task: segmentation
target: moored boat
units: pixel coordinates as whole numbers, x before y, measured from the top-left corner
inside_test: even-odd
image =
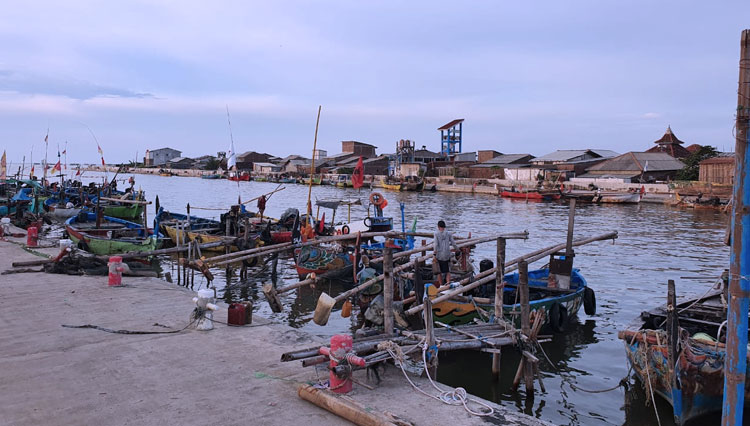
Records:
[[[158,230],[152,231],[146,229],[140,224],[109,216],[103,216],[98,225],[96,213],[84,211],[77,215],[69,218],[66,222],[66,232],[75,245],[84,250],[97,255],[109,255],[130,252],[145,252],[155,250],[159,247],[161,241]]]
[[[723,402],[724,368],[727,351],[725,343],[726,331],[724,324],[727,317],[727,308],[724,301],[727,293],[723,290],[713,290],[699,298],[673,304],[668,304],[643,313],[636,322],[617,334],[624,342],[627,358],[638,380],[654,393],[672,404],[674,418],[679,425],[705,415],[721,412]],[[745,404],[750,403],[750,374],[745,375]],[[725,278],[722,282],[725,289],[727,283]]]
[[[559,200],[561,197],[560,191],[555,189],[553,190],[517,190],[514,188],[507,190],[503,190],[500,195],[505,198],[530,200],[545,201],[550,201]]]

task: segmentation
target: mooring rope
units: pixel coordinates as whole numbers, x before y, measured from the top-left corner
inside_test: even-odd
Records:
[[[462,387],[458,387],[451,390],[444,390],[438,387],[431,377],[427,368],[426,355],[428,347],[423,337],[418,345],[422,347],[422,357],[425,367],[425,371],[430,382],[435,389],[440,392],[439,397],[424,391],[420,388],[409,378],[404,367],[404,356],[400,346],[391,341],[383,342],[377,346],[379,349],[386,350],[398,364],[404,376],[414,389],[427,396],[449,405],[463,405],[464,409],[469,413],[476,416],[490,416],[494,414],[494,410],[491,406],[473,398],[468,397],[466,390]],[[485,408],[484,412],[473,411],[468,405],[469,401]]]

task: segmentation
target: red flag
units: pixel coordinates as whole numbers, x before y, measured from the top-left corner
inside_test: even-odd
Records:
[[[61,164],[59,160],[58,161],[54,166],[52,169],[52,174],[59,173],[61,172]]]
[[[80,167],[77,169],[76,176],[80,176],[81,172]]]
[[[324,212],[320,221],[318,225],[318,229],[317,232],[318,234],[322,234],[325,224],[325,212]]]
[[[106,166],[105,161],[103,157],[101,157],[101,160],[102,166]]]
[[[363,186],[364,178],[364,173],[363,158],[361,155],[357,164],[353,172],[352,177],[352,183],[354,188],[359,188]]]

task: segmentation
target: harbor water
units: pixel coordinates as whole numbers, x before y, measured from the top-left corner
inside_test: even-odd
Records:
[[[465,387],[468,392],[557,424],[657,424],[654,412],[638,382],[629,381],[636,386],[625,393],[622,387],[606,392],[590,392],[614,387],[629,373],[622,342],[617,337],[617,331],[623,329],[643,311],[665,302],[667,279],[675,279],[679,297],[699,296],[706,292],[728,266],[729,250],[723,243],[728,217],[720,212],[697,210],[680,210],[657,204],[635,205],[578,205],[574,224],[576,239],[618,230],[619,238],[614,242],[599,242],[576,248],[575,263],[596,293],[597,313],[591,317],[580,311],[565,334],[556,335],[551,342],[542,345],[551,363],[543,359],[541,363],[546,391],[527,398],[521,385],[519,393],[510,389],[519,358],[512,350],[503,351],[501,381],[494,383],[490,374],[491,354],[467,351],[440,354],[439,380],[448,385]],[[529,240],[509,240],[507,247],[507,259],[553,244],[565,242],[569,207],[563,203],[531,202],[503,199],[495,196],[432,192],[393,192],[377,189],[388,199],[385,216],[393,216],[396,228],[402,227],[399,203],[404,203],[407,229],[416,218],[418,231],[434,231],[438,220],[444,220],[449,230],[460,236],[529,230]],[[214,217],[239,199],[247,200],[274,190],[279,184],[235,181],[136,175],[136,187],[145,190],[150,201],[158,194],[161,206],[170,211],[184,213],[189,202],[193,216]],[[314,334],[327,335],[349,331],[352,323],[334,311],[327,326],[321,327],[312,322],[312,314],[319,294],[323,291],[335,294],[340,290],[335,282],[314,288],[304,288],[282,295],[284,311],[277,314],[270,311],[261,290],[262,283],[270,281],[270,271],[261,265],[250,270],[246,282],[239,281],[236,274],[228,281],[220,270],[213,284],[221,291],[228,284],[234,296],[254,301],[255,313]],[[285,183],[285,189],[271,196],[266,207],[266,215],[277,217],[288,208],[305,209],[308,187]],[[312,199],[367,198],[371,191],[313,186]],[[291,258],[282,258],[279,264],[279,286],[298,281]],[[472,256],[476,267],[483,258],[495,259],[495,244],[478,245]],[[657,405],[662,425],[672,424],[671,407],[657,396]],[[351,220],[362,220],[366,214],[364,207],[354,206],[351,213]],[[161,265],[165,273],[175,266],[172,259],[164,257]],[[196,276],[195,289],[206,286],[205,280]],[[346,207],[337,211],[336,218],[346,220]],[[540,268],[547,260],[541,260],[529,268]],[[149,221],[154,217],[153,203],[148,213]],[[255,210],[254,201],[247,206]]]

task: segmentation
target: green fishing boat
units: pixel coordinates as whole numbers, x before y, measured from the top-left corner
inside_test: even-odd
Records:
[[[117,218],[108,216],[103,217],[101,223],[97,224],[95,212],[83,212],[66,220],[66,230],[69,237],[77,247],[94,254],[101,255],[110,255],[131,252],[146,252],[158,249],[162,241],[160,234],[144,229],[143,225]]]
[[[144,205],[140,204],[122,205],[118,205],[113,204],[109,205],[106,205],[101,208],[105,216],[108,216],[122,219],[131,220],[139,218],[142,216]]]

